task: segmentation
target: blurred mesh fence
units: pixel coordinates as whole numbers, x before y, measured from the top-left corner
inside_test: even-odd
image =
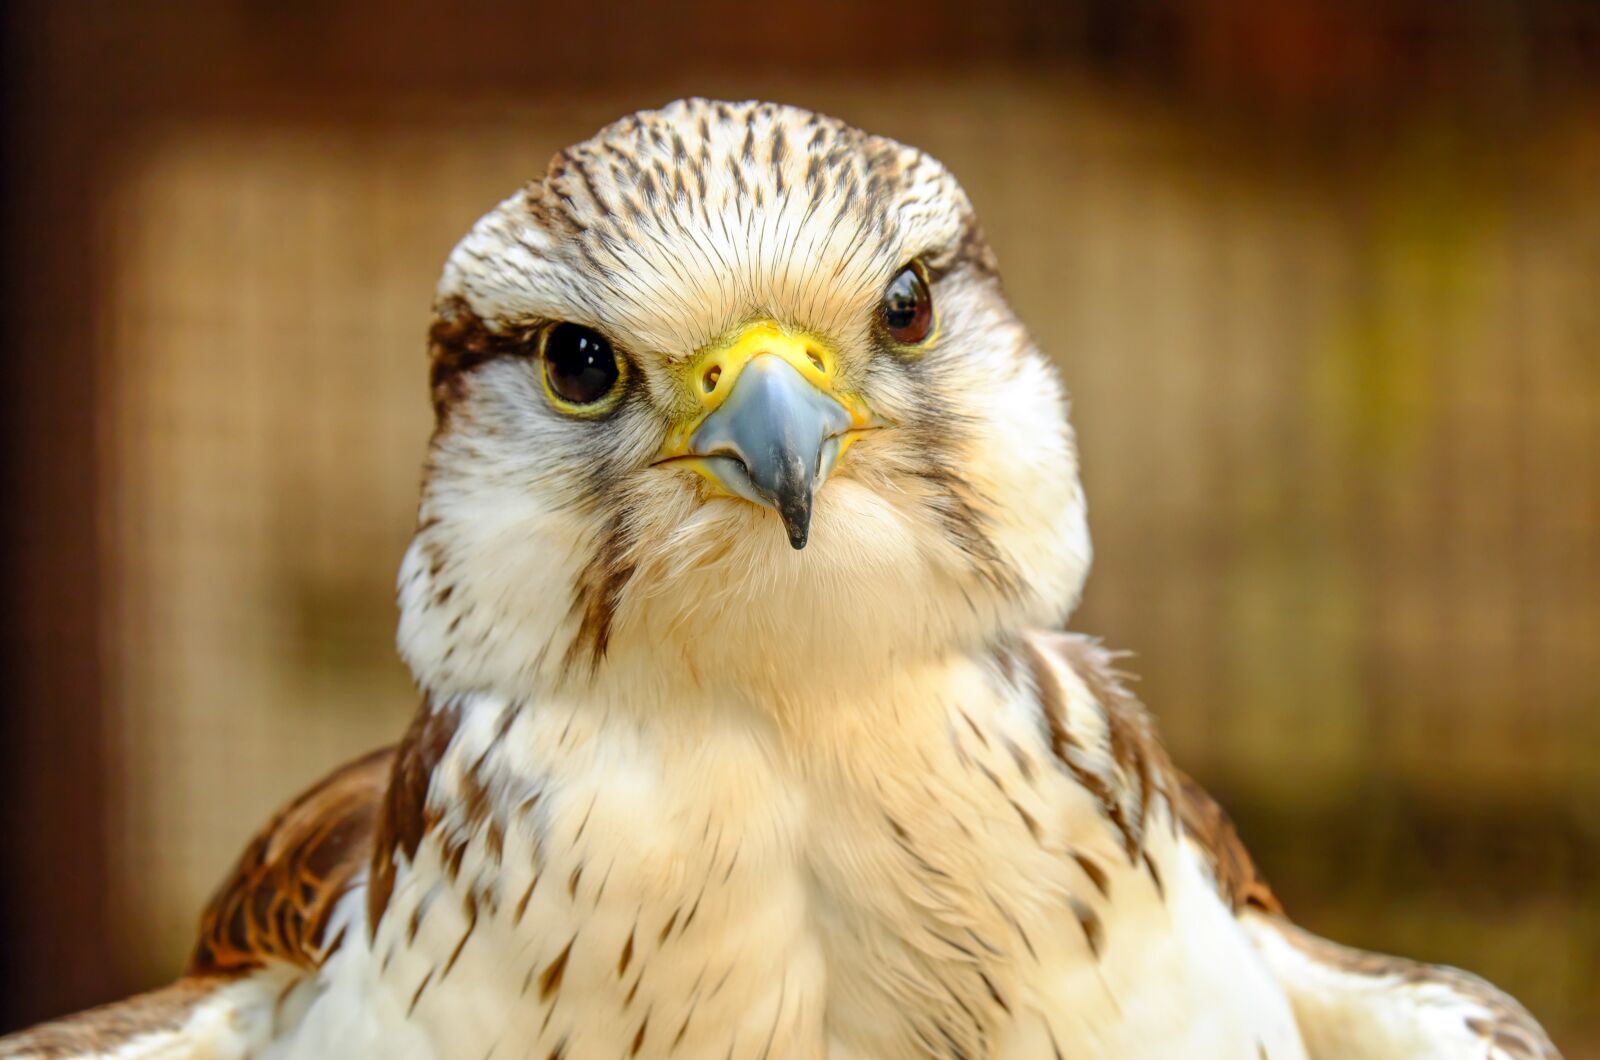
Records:
[[[1197,131],[1172,113],[1072,81],[991,77],[959,85],[800,85],[789,97],[924,147],[950,164],[978,205],[1019,310],[1063,370],[1074,399],[1098,558],[1077,626],[1137,655],[1128,661],[1177,758],[1223,794],[1294,913],[1349,940],[1463,964],[1502,982],[1561,1030],[1594,1023],[1600,978],[1600,250],[1600,102],[1506,151],[1427,120],[1390,146],[1263,156],[1222,129]],[[132,978],[170,971],[182,957],[197,907],[255,824],[288,795],[340,760],[397,736],[417,698],[392,651],[392,577],[409,534],[429,423],[423,343],[433,280],[450,245],[480,213],[602,122],[653,100],[616,96],[290,124],[174,123],[127,156],[106,217],[113,297],[103,339],[113,382],[103,423],[113,607],[105,631],[112,657],[116,924]]]

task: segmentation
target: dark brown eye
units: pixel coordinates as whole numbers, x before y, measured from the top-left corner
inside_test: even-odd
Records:
[[[902,343],[916,344],[925,340],[932,330],[933,314],[931,295],[924,277],[916,266],[910,265],[902,269],[890,282],[885,291],[880,308],[881,318],[885,329],[892,339]]]
[[[551,328],[544,340],[543,353],[546,376],[551,393],[560,400],[576,406],[590,406],[600,402],[613,392],[620,378],[620,363],[609,340],[595,330],[577,324],[561,323]]]

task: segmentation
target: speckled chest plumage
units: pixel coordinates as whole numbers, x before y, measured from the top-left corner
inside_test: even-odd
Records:
[[[873,702],[803,721],[808,746],[833,749],[826,762],[797,762],[784,750],[793,735],[769,713],[710,703],[697,718],[645,723],[629,711],[547,705],[538,710],[482,699],[442,706],[453,734],[435,768],[428,831],[393,885],[369,951],[345,945],[324,970],[325,987],[289,1056],[364,1047],[431,1057],[945,1057],[1170,1056],[1180,1040],[1193,1056],[1236,1056],[1264,1041],[1278,1058],[1301,1055],[1287,1007],[1210,882],[1181,842],[1158,790],[1118,824],[1051,748],[1051,728],[1030,680],[1008,680],[993,663],[950,663],[885,685],[906,703]],[[354,983],[406,1014],[404,1042],[362,1043],[367,1026],[340,1019],[339,993]],[[1085,689],[1074,685],[1083,747],[1107,746]],[[883,710],[906,719],[887,748]],[[1193,1034],[1208,1019],[1216,1033]]]

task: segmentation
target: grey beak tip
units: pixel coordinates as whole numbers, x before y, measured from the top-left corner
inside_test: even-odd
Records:
[[[775,509],[781,518],[793,549],[802,550],[808,542],[814,489],[830,467],[837,450],[824,461],[824,451],[831,439],[851,426],[850,413],[834,398],[814,388],[796,368],[781,359],[762,355],[751,361],[725,402],[707,417],[690,440],[694,451],[720,459],[719,477],[736,495]]]
[[[811,512],[809,502],[780,506],[779,512],[792,548],[798,551],[804,549],[808,541]]]

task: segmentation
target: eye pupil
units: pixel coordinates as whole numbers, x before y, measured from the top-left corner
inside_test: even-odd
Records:
[[[933,320],[931,296],[924,278],[915,267],[907,266],[892,279],[885,291],[880,310],[884,328],[892,338],[899,342],[911,344],[919,343],[926,339],[931,331]]]
[[[616,385],[620,375],[619,363],[609,341],[597,331],[577,324],[563,323],[555,326],[546,337],[544,348],[545,370],[551,391],[561,399],[576,405],[593,405],[608,395]]]

